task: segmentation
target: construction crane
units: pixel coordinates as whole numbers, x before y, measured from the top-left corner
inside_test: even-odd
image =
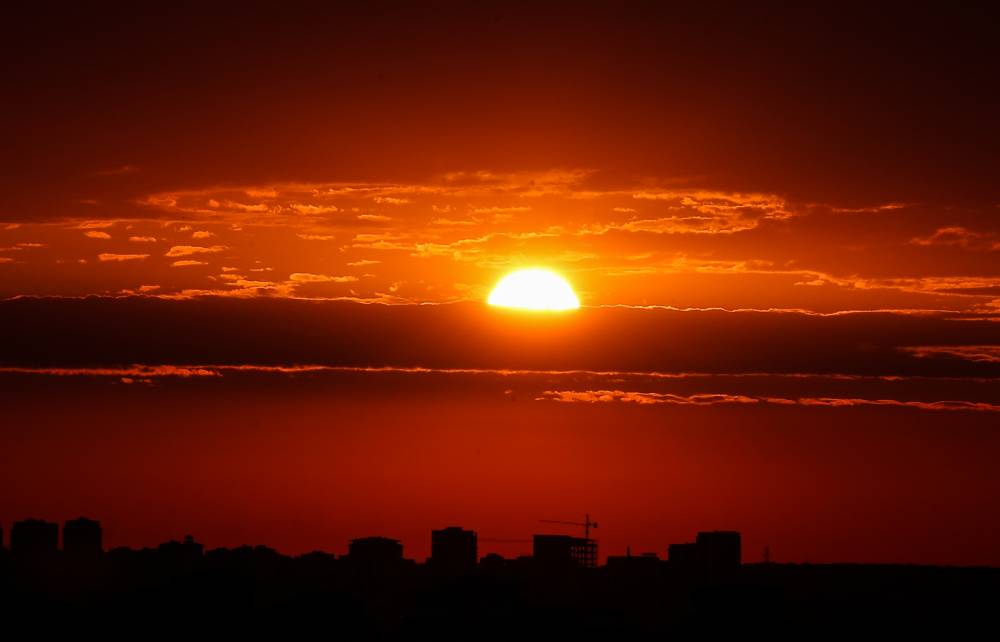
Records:
[[[567,521],[553,520],[538,520],[541,522],[546,523],[579,526],[584,528],[585,539],[590,539],[589,535],[591,527],[597,529],[598,524],[590,520],[589,514],[585,514],[585,520],[583,523]]]

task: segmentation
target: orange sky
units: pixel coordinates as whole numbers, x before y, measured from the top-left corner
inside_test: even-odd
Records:
[[[1000,401],[1000,183],[996,181],[998,52],[992,21],[978,9],[845,7],[671,7],[662,3],[582,3],[571,8],[442,3],[427,7],[210,8],[179,3],[136,13],[89,8],[20,9],[5,22],[0,169],[0,375],[4,379],[0,520],[90,512],[107,522],[110,542],[141,546],[192,529],[215,545],[259,540],[294,552],[337,545],[371,530],[421,540],[425,531],[455,521],[504,537],[527,537],[538,520],[593,512],[608,527],[605,554],[628,545],[662,552],[668,542],[711,527],[744,529],[750,558],[766,543],[788,559],[1000,563],[1000,550],[983,535],[1000,527],[986,512],[1000,494],[987,460]],[[573,284],[584,309],[560,316],[528,316],[487,309],[482,301],[504,273],[525,266],[552,268]]]
[[[1000,239],[992,230],[995,211],[960,208],[944,211],[917,204],[879,203],[863,208],[797,203],[775,194],[735,193],[654,184],[596,188],[597,173],[587,170],[512,173],[458,172],[421,184],[385,183],[269,184],[150,193],[132,206],[142,218],[97,218],[101,205],[79,205],[79,219],[56,222],[8,223],[0,232],[4,295],[203,296],[338,298],[403,303],[482,300],[502,273],[521,266],[543,265],[561,272],[573,283],[585,305],[624,304],[829,311],[879,309],[921,309],[996,312]]]
[[[906,308],[997,311],[1000,195],[991,152],[999,142],[996,92],[985,79],[996,66],[994,38],[976,9],[943,13],[916,7],[902,15],[873,8],[797,9],[582,5],[569,12],[551,8],[445,6],[435,20],[418,8],[380,7],[283,12],[204,10],[191,21],[184,6],[149,12],[100,14],[84,8],[18,15],[9,22],[0,225],[0,295],[196,295],[339,297],[406,302],[476,300],[508,268],[539,263],[561,270],[577,285],[585,304],[653,304],[685,307],[844,309]]]
[[[750,392],[756,396],[790,393],[914,395],[915,387],[889,383],[815,381],[804,386],[772,381],[622,382],[531,376],[321,373],[291,377],[231,372],[223,377],[168,378],[155,385],[122,384],[115,379],[4,380],[3,398],[10,422],[0,441],[0,481],[8,490],[3,519],[30,514],[65,520],[81,513],[104,517],[108,545],[148,545],[192,531],[212,547],[264,542],[292,554],[318,548],[343,554],[348,539],[374,533],[403,538],[407,555],[422,560],[429,552],[429,530],[453,523],[476,529],[484,539],[524,539],[550,528],[537,519],[576,519],[588,511],[598,519],[602,554],[654,551],[664,557],[667,543],[689,540],[699,528],[736,528],[744,532],[744,556],[756,562],[766,544],[779,561],[859,561],[997,564],[995,499],[999,490],[993,458],[997,448],[996,413],[889,407],[839,407],[700,400],[699,404],[569,403],[535,400],[549,386],[635,387],[687,396],[694,390]],[[529,554],[530,544],[482,542],[481,553]]]

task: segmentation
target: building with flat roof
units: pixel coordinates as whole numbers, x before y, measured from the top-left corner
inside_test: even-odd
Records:
[[[478,560],[477,537],[476,532],[453,526],[442,529],[432,531],[431,555],[428,559],[428,566],[436,573],[446,575],[462,575],[476,570]]]
[[[552,567],[579,567],[592,568],[597,566],[597,541],[591,538],[582,538],[564,535],[534,534],[533,539],[533,558],[535,563]]]
[[[354,562],[389,563],[403,560],[403,546],[400,540],[378,536],[351,539],[349,543],[347,557]]]
[[[11,554],[22,557],[30,557],[53,556],[58,552],[59,536],[59,524],[36,519],[28,519],[13,523],[10,534]]]
[[[606,568],[609,576],[619,578],[642,579],[648,579],[656,577],[662,567],[662,562],[655,552],[645,552],[637,556],[631,555],[630,549],[625,555],[608,556],[606,562]]]
[[[670,567],[682,570],[696,570],[701,567],[700,549],[696,543],[676,543],[668,545],[668,554],[667,559]]]
[[[668,548],[668,562],[670,567],[678,570],[702,572],[712,574],[726,573],[738,569],[741,565],[741,534],[735,531],[704,531],[697,534],[695,543],[670,544]]]
[[[700,549],[704,567],[710,572],[724,572],[738,569],[741,564],[741,536],[739,532],[731,531],[710,531],[697,533],[696,543]]]

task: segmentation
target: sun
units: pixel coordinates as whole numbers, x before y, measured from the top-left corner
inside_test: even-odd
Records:
[[[580,302],[569,283],[554,272],[544,269],[533,268],[517,270],[503,277],[491,292],[487,301],[490,305],[533,310],[567,310],[580,308]]]

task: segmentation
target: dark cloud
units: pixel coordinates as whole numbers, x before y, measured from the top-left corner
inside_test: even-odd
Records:
[[[1000,363],[954,357],[956,350],[932,352],[906,350],[916,346],[1000,346],[1000,325],[991,317],[883,312],[824,315],[805,313],[613,307],[587,308],[568,314],[527,314],[474,304],[426,305],[390,305],[272,299],[237,300],[209,298],[180,301],[136,297],[130,298],[40,299],[25,298],[0,302],[0,332],[9,339],[0,351],[0,364],[8,366],[96,366],[142,364],[219,364],[371,366],[612,371],[738,373],[835,373],[873,375],[1000,376]]]

